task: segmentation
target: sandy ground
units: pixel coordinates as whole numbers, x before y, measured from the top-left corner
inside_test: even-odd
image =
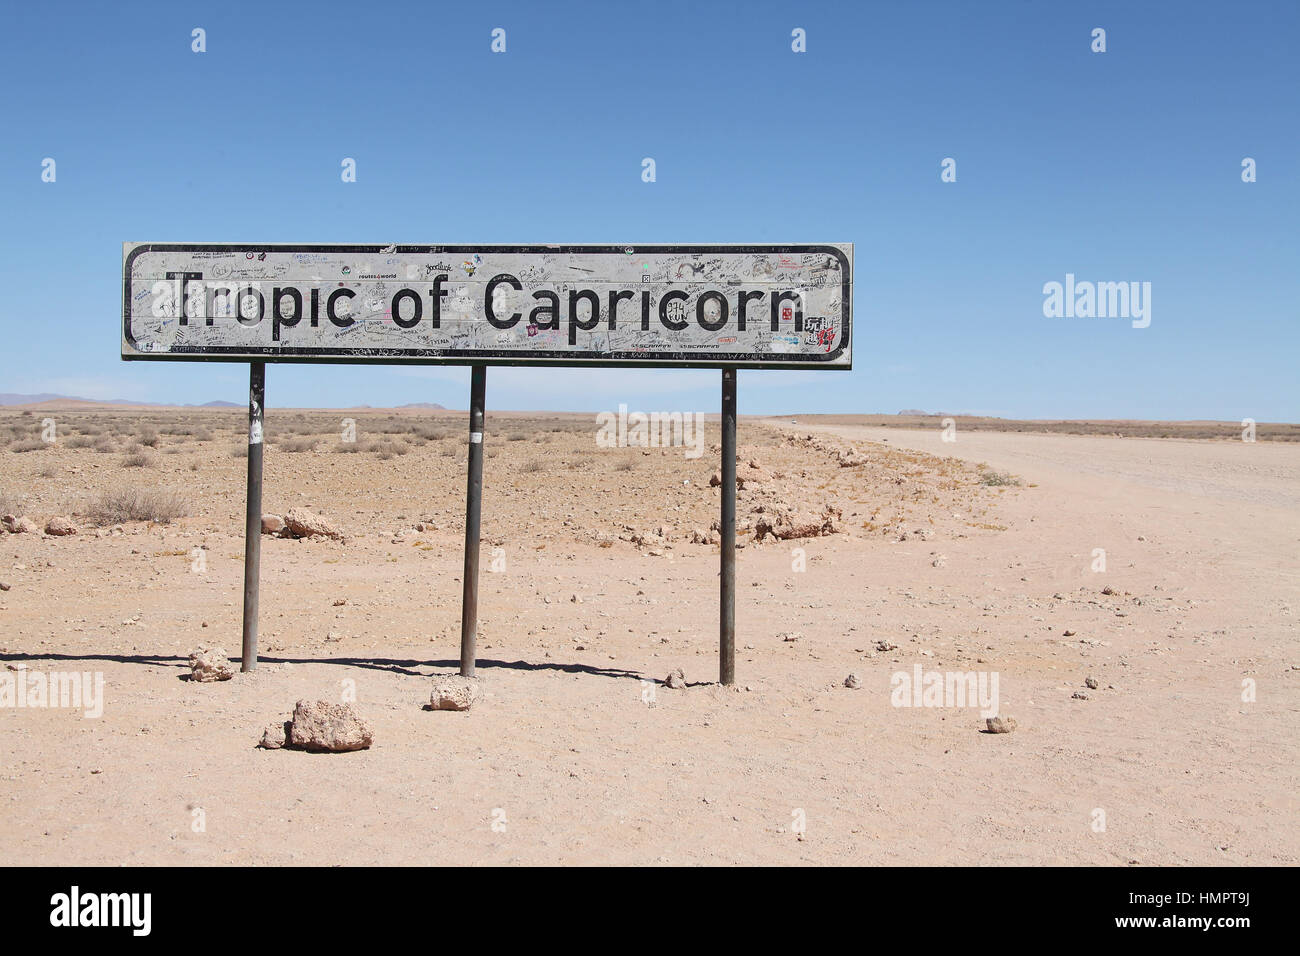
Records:
[[[135,470],[87,447],[0,453],[3,486],[36,520],[72,512],[78,535],[0,534],[0,661],[35,672],[102,671],[105,703],[99,719],[70,708],[0,708],[0,859],[13,864],[557,864],[1294,864],[1300,861],[1297,604],[1300,593],[1300,445],[970,432],[946,444],[939,432],[743,421],[741,458],[758,458],[780,494],[843,510],[838,534],[746,546],[738,553],[738,685],[724,689],[717,681],[717,546],[688,541],[717,514],[716,457],[593,447],[591,424],[571,421],[508,442],[489,419],[479,674],[487,697],[469,713],[425,711],[430,674],[454,672],[458,652],[464,419],[433,416],[449,433],[394,456],[267,450],[266,512],[309,506],[343,527],[348,543],[263,539],[262,663],[256,672],[211,685],[188,681],[187,651],[213,642],[238,655],[244,461],[231,456],[239,416],[225,416],[213,441],[164,436],[152,464]],[[327,755],[256,749],[262,730],[306,697],[337,701],[349,693],[377,736],[370,751]],[[1015,733],[988,735],[977,707],[893,705],[891,677],[914,669],[998,674],[1000,713],[1018,720]],[[193,507],[180,521],[96,529],[84,515],[96,493],[127,480],[181,489]],[[865,463],[841,468],[825,443],[853,444]],[[1020,478],[1021,485],[992,485],[982,463]],[[626,539],[662,525],[668,541],[638,545]],[[660,681],[678,666],[691,686],[671,691]],[[782,437],[817,433],[821,448]]]

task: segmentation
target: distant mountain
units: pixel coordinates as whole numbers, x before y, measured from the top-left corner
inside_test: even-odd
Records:
[[[216,409],[243,408],[243,404],[222,400],[211,401],[200,404],[188,404],[162,403],[121,399],[96,400],[51,393],[24,394],[20,393],[0,393],[0,406],[18,406],[59,403],[74,403],[88,405],[109,405],[181,408],[212,408]],[[446,407],[436,403],[420,402],[395,407],[414,409],[446,410]],[[364,405],[355,407],[361,409],[367,409],[373,406]]]
[[[28,394],[12,393],[0,393],[0,406],[21,405],[58,401],[67,401],[84,402],[98,404],[109,404],[130,405],[139,403],[124,399],[102,400],[85,399],[80,397],[49,393]]]

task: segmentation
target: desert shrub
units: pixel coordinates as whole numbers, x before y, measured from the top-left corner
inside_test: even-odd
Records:
[[[0,515],[10,514],[21,515],[22,511],[22,506],[25,499],[23,496],[0,490]]]
[[[522,432],[515,432],[508,435],[507,440],[511,442],[524,441],[528,438],[527,434]]]
[[[281,440],[276,446],[281,450],[292,453],[300,453],[314,450],[318,440],[312,438],[294,438]]]
[[[1006,472],[1000,472],[990,471],[983,474],[980,479],[980,484],[986,486],[1019,486],[1022,484],[1021,480]]]
[[[183,497],[178,493],[168,489],[128,487],[107,491],[98,496],[88,508],[87,515],[94,524],[109,525],[130,521],[149,521],[165,524],[188,513],[188,507]]]
[[[152,467],[154,463],[154,457],[142,450],[129,452],[123,459],[122,463],[123,467]]]
[[[194,434],[196,441],[203,442],[208,442],[212,441],[214,437],[212,432],[205,428],[196,431]]]
[[[341,442],[336,445],[334,449],[336,453],[356,453],[362,450],[362,447],[359,443],[355,442]]]
[[[546,466],[545,462],[539,459],[534,459],[525,463],[520,470],[524,473],[537,473],[545,470]]]
[[[248,449],[246,445],[236,445],[231,450],[232,457],[241,458],[248,458]]]
[[[94,444],[94,440],[88,435],[78,435],[68,439],[65,444],[69,448],[76,449],[90,447]]]
[[[116,450],[116,444],[110,436],[105,435],[94,441],[93,450],[98,453],[110,453]]]
[[[139,434],[138,440],[141,445],[152,448],[157,447],[159,440],[159,436],[156,430],[150,427],[142,428]]]
[[[57,471],[53,465],[45,465],[38,473],[39,477],[46,478],[53,478],[57,476]]]
[[[30,439],[28,440],[18,441],[10,446],[9,451],[17,453],[22,453],[40,450],[45,450],[50,444],[38,439]]]

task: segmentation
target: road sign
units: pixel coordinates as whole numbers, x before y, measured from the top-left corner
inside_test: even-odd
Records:
[[[850,369],[853,244],[781,245],[542,245],[528,246],[125,244],[123,252],[123,359],[296,362]]]

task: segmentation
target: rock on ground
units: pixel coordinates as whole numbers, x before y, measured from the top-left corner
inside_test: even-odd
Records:
[[[38,529],[37,525],[29,519],[25,517],[15,517],[12,513],[4,516],[0,521],[7,532],[16,534],[23,533],[36,533]]]
[[[202,682],[209,682],[229,680],[234,676],[234,669],[223,649],[211,647],[201,646],[189,654],[189,663],[192,669],[191,680]]]
[[[860,688],[861,684],[860,680],[855,673],[850,673],[844,680],[843,685],[847,688],[852,689],[856,689]]]
[[[275,723],[268,725],[264,732],[259,746],[265,749],[280,749],[286,746],[290,737],[292,721],[280,721]]]
[[[988,732],[996,734],[1004,733],[1008,733],[1016,729],[1017,724],[1013,718],[1007,717],[990,717],[985,719]]]
[[[45,534],[55,536],[62,536],[76,534],[78,530],[69,518],[61,516],[56,516],[49,519],[45,528]]]
[[[315,752],[348,752],[369,748],[373,742],[373,731],[360,718],[351,704],[332,704],[325,701],[299,700],[295,707],[288,739],[294,747]]]
[[[664,682],[665,686],[670,689],[685,689],[687,685],[685,679],[683,669],[677,668],[668,674]]]
[[[480,687],[476,678],[468,678],[457,674],[434,677],[430,700],[430,709],[462,711],[470,709],[480,696]]]
[[[785,512],[761,513],[754,519],[754,530],[755,540],[762,540],[768,535],[781,540],[788,540],[821,536],[838,533],[840,529],[837,520],[839,516],[838,512],[832,509],[826,509],[820,516],[809,512]]]
[[[327,520],[306,509],[295,508],[288,511],[284,518],[287,531],[292,536],[301,538],[319,536],[327,537],[337,540],[342,540],[343,534]]]
[[[261,533],[266,534],[277,535],[282,533],[286,526],[284,518],[278,515],[272,514],[264,514],[261,519]]]

